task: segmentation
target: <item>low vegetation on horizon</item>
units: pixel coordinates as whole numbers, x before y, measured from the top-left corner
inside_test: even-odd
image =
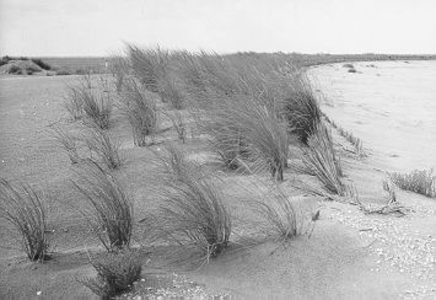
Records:
[[[108,72],[106,65],[107,60],[114,59],[114,56],[91,57],[45,57],[31,58],[24,56],[11,56],[5,55],[0,60],[0,74],[21,75],[35,75],[40,74],[49,76],[60,75],[102,74]],[[436,59],[436,55],[414,55],[380,54],[371,53],[361,54],[331,54],[323,53],[317,54],[287,53],[280,52],[274,53],[241,52],[236,54],[224,55],[222,56],[251,56],[266,59],[275,59],[292,61],[293,65],[299,68],[323,64],[337,63],[353,61],[366,61],[407,60],[432,60]],[[351,67],[348,72],[356,72],[355,68]],[[354,66],[351,63],[346,65]]]

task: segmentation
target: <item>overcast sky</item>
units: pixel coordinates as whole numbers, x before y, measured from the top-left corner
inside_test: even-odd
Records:
[[[19,0],[0,0],[0,55],[55,56],[93,56],[106,55],[123,47],[123,42],[129,42],[144,46],[160,45],[170,49],[213,50],[222,53],[241,51],[272,52],[276,51],[314,53],[436,53],[436,0],[215,0]]]

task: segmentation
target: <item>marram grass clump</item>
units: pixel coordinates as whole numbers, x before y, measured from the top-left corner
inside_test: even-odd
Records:
[[[331,135],[327,128],[321,123],[317,128],[316,133],[310,136],[308,140],[308,148],[303,149],[304,152],[303,161],[310,172],[316,175],[323,184],[325,189],[330,193],[342,196],[345,191],[345,187],[341,179],[342,175],[342,171],[340,161],[334,149]]]
[[[210,178],[203,173],[200,168],[188,160],[183,152],[173,146],[167,146],[164,153],[158,154],[156,163],[161,173],[156,175],[160,184],[156,191],[159,198],[163,201],[156,215],[157,224],[155,234],[157,239],[165,241],[175,246],[176,256],[180,257],[191,251],[200,265],[206,264],[210,259],[219,255],[227,248],[231,232],[232,224],[230,211],[224,202],[224,196]]]
[[[117,251],[123,249],[129,248],[133,229],[134,212],[133,209],[133,201],[123,186],[112,174],[100,167],[97,163],[90,162],[82,164],[77,172],[78,179],[73,181],[74,187],[82,194],[87,205],[81,212],[87,217],[91,225],[98,229],[97,231],[98,237],[105,248],[109,251]]]
[[[96,259],[90,259],[92,265],[97,272],[97,278],[85,278],[78,281],[93,291],[97,295],[101,297],[101,299],[111,299],[115,296],[119,295],[129,289],[135,281],[139,280],[141,276],[142,266],[139,256],[135,251],[127,250],[129,251],[122,251],[115,253],[107,253],[102,258]]]
[[[18,233],[21,245],[28,258],[32,261],[42,261],[48,258],[47,251],[48,253],[49,243],[46,235],[47,225],[47,219],[46,210],[43,201],[37,193],[29,186],[25,184],[14,184],[4,179],[0,179],[0,217],[10,223]]]
[[[121,109],[127,117],[132,129],[134,142],[136,146],[142,147],[147,145],[146,138],[155,134],[158,126],[158,114],[156,102],[151,93],[146,91],[133,79],[126,79],[124,83],[124,90],[121,94]]]

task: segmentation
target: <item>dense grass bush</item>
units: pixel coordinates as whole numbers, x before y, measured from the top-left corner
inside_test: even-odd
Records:
[[[81,138],[91,153],[91,160],[93,159],[92,155],[96,155],[109,169],[117,169],[121,164],[119,153],[120,144],[113,141],[113,140],[107,131],[103,130],[96,126],[89,128],[82,136]]]
[[[45,70],[51,70],[51,66],[40,59],[36,59],[34,58],[32,59],[31,60],[31,61],[40,67]]]
[[[343,195],[344,191],[344,185],[341,180],[342,172],[339,159],[336,155],[334,149],[331,135],[327,128],[320,122],[315,133],[309,137],[308,142],[309,147],[303,150],[304,152],[303,161],[311,173],[315,174],[323,184],[326,190],[334,194]]]
[[[91,260],[91,264],[97,272],[97,278],[88,278],[80,280],[80,282],[93,291],[97,295],[101,297],[101,299],[112,299],[112,297],[116,296],[128,290],[134,282],[140,279],[141,275],[142,267],[140,259],[136,253],[131,251],[123,251],[116,253],[110,253],[99,259]]]
[[[59,126],[53,126],[52,128],[54,137],[58,142],[62,148],[66,151],[70,160],[73,165],[78,163],[82,160],[81,159],[78,152],[78,144],[79,140],[74,136]]]
[[[287,164],[289,139],[289,134],[306,134],[319,119],[319,111],[315,98],[309,97],[311,104],[304,106],[305,99],[294,96],[302,94],[312,96],[311,90],[307,89],[302,92],[303,82],[302,77],[292,76],[284,68],[280,69],[276,65],[267,63],[261,65],[260,71],[248,61],[233,61],[221,56],[202,53],[194,55],[184,52],[176,56],[177,70],[183,78],[186,91],[194,101],[190,103],[198,112],[197,119],[202,131],[208,135],[210,143],[213,149],[229,169],[234,169],[241,165],[242,159],[249,160],[251,166],[258,170],[259,166],[266,167],[277,180],[283,180],[283,171]],[[309,129],[301,127],[304,121],[311,118],[315,119],[308,125],[304,125]],[[296,100],[292,104],[288,97]]]
[[[290,135],[297,135],[303,143],[307,143],[307,139],[315,131],[321,115],[318,105],[307,79],[285,60],[277,55],[271,60],[248,55],[236,56],[222,56],[203,52],[191,53],[184,51],[170,52],[159,49],[140,49],[134,46],[128,46],[128,52],[135,74],[146,88],[160,95],[163,101],[176,101],[173,105],[176,109],[187,105],[201,131],[206,134],[213,149],[228,168],[234,169],[248,161],[250,166],[257,170],[265,166],[276,180],[283,180],[283,171],[287,163]],[[258,122],[253,120],[263,120]]]
[[[173,59],[174,67],[177,76],[183,80],[183,88],[188,97],[200,104],[207,96],[207,85],[205,76],[205,72],[199,56],[194,55],[186,51],[182,51],[175,54]]]
[[[13,184],[4,179],[0,179],[0,217],[10,223],[17,231],[21,240],[23,249],[31,261],[42,261],[47,258],[47,252],[49,247],[49,243],[46,235],[47,223],[47,218],[43,201],[30,186],[23,184]]]
[[[236,111],[227,106],[211,111],[211,115],[201,120],[200,124],[202,132],[204,132],[208,135],[208,139],[211,148],[218,156],[226,167],[231,170],[237,169],[240,165],[240,160],[245,157],[246,152],[245,151],[248,147],[243,136],[241,129],[238,124],[234,124],[234,120],[238,120]]]
[[[231,232],[231,216],[229,210],[223,202],[223,196],[215,185],[202,173],[200,169],[187,160],[182,152],[173,146],[168,146],[164,152],[158,155],[159,168],[161,172],[159,176],[160,185],[157,192],[163,202],[156,217],[157,223],[157,237],[182,247],[186,253],[186,249],[191,249],[200,254],[201,263],[207,263],[209,259],[217,256],[227,248]]]
[[[124,82],[124,91],[122,94],[121,108],[127,117],[132,128],[134,141],[135,145],[142,147],[147,145],[146,142],[146,137],[155,134],[158,128],[158,115],[156,102],[152,95],[146,91],[143,90],[135,80],[131,79]]]
[[[269,239],[272,239],[276,241],[285,241],[291,239],[301,233],[298,229],[297,214],[294,205],[289,198],[278,189],[274,190],[268,190],[268,194],[264,194],[264,199],[258,200],[254,203],[253,209],[260,222],[257,226],[257,229]]]
[[[161,80],[166,78],[168,72],[169,56],[169,52],[160,48],[152,49],[147,49],[143,50],[133,45],[127,45],[127,51],[133,71],[134,75],[141,81],[145,88],[152,92],[159,92]]]
[[[263,106],[255,101],[246,100],[235,105],[234,114],[234,120],[233,124],[236,124],[240,133],[243,138],[242,145],[242,149],[238,151],[244,154],[252,164],[251,166],[255,172],[257,172],[265,169],[271,173],[272,178],[278,181],[282,181],[284,169],[287,167],[287,162],[289,154],[289,146],[290,140],[288,134],[289,130],[286,123],[277,116],[274,111],[270,111],[266,106]],[[237,136],[229,138],[239,138]]]
[[[304,144],[307,144],[309,136],[315,133],[317,126],[320,122],[321,112],[314,94],[307,80],[300,74],[294,74],[290,80],[290,91],[283,104],[283,112],[291,128],[294,128],[293,133],[295,133]]]
[[[160,48],[143,50],[129,44],[127,53],[128,52],[133,70],[133,72],[147,90],[157,93],[163,102],[171,104],[173,108],[180,109],[184,108],[184,95],[181,84],[181,79],[172,72],[170,63],[171,57],[170,52]]]
[[[428,197],[436,197],[436,176],[433,175],[433,171],[432,169],[428,171],[424,170],[415,170],[409,173],[393,173],[389,175],[391,179],[399,188],[417,193],[424,195]]]
[[[110,125],[110,118],[113,107],[113,102],[109,92],[107,89],[101,91],[92,89],[92,80],[91,75],[87,74],[87,75],[82,76],[78,84],[68,84],[66,87],[66,92],[64,96],[64,101],[63,106],[70,115],[73,120],[76,120],[85,117],[84,122],[93,126],[97,126],[103,129],[108,129]],[[102,88],[106,88],[103,85]]]
[[[94,227],[98,228],[98,236],[104,247],[109,251],[115,251],[129,247],[131,239],[133,226],[133,203],[129,196],[120,182],[109,173],[97,164],[90,162],[81,166],[77,173],[79,179],[74,181],[73,184],[84,197],[88,204],[88,207],[84,213]]]
[[[112,110],[112,101],[109,95],[95,95],[92,91],[88,90],[81,90],[81,96],[83,104],[83,111],[88,120],[102,129],[108,129],[110,125],[110,117]]]
[[[102,129],[108,129],[110,125],[110,118],[113,107],[113,102],[109,92],[92,89],[92,80],[90,75],[84,75],[81,79],[78,85],[69,88],[70,91],[68,95],[69,101],[67,105],[68,106],[67,110],[70,111],[70,109],[76,110],[76,105],[78,112],[82,111],[85,118],[84,121],[92,126],[97,126]]]

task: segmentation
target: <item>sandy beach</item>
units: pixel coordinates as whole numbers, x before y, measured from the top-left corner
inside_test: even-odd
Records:
[[[414,169],[428,169],[436,167],[436,61],[395,61],[391,62],[371,62],[353,63],[358,73],[347,73],[348,69],[339,64],[315,67],[308,72],[320,97],[322,109],[327,115],[341,126],[363,140],[364,146],[370,150],[374,156],[386,159],[388,169],[394,171],[410,171]]]

